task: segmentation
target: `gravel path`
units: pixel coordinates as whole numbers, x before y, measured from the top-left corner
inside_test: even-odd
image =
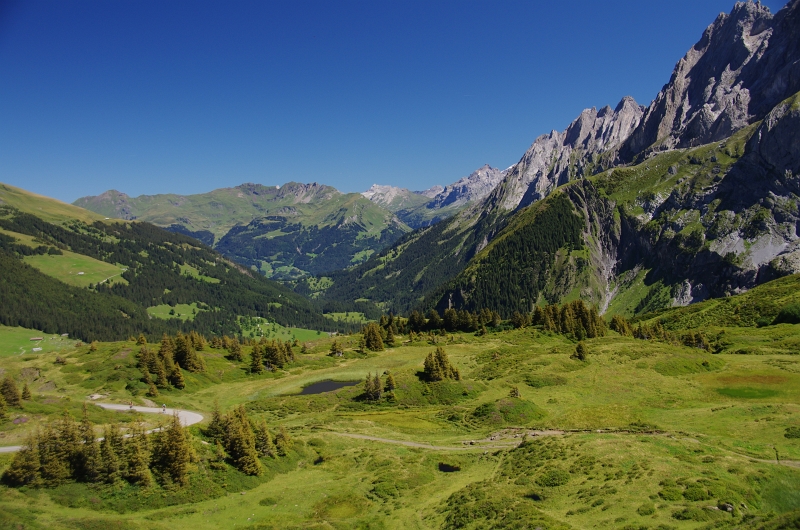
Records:
[[[187,426],[193,425],[203,420],[203,416],[197,412],[168,408],[164,412],[161,407],[150,407],[136,406],[130,407],[129,405],[105,403],[92,403],[104,409],[120,411],[128,411],[132,409],[138,412],[158,414],[162,414],[166,417],[170,416],[174,413],[177,413],[182,425]],[[0,453],[7,453],[16,452],[22,449],[22,446],[6,446],[0,448]]]

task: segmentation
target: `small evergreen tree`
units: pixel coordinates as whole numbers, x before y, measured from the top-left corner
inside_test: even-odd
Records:
[[[150,382],[148,391],[147,391],[146,395],[149,397],[157,397],[159,396],[159,392],[155,384],[151,382]]]
[[[396,383],[392,373],[390,373],[387,375],[385,388],[387,392],[393,392],[396,388]]]
[[[143,487],[151,486],[152,478],[149,468],[149,456],[146,446],[146,434],[141,428],[134,431],[126,443],[127,459],[125,478],[129,483]]]
[[[7,404],[11,406],[17,407],[21,406],[21,394],[15,382],[11,377],[7,375],[0,384],[0,391],[3,395]]]
[[[6,402],[4,397],[1,392],[0,395],[0,421],[5,420],[7,417],[7,409]]]
[[[250,373],[255,374],[259,374],[263,372],[264,368],[261,347],[259,344],[255,344],[252,349],[251,356]]]
[[[110,428],[107,427],[104,432],[104,436],[100,444],[99,479],[106,483],[111,484],[115,483],[121,478],[119,457],[115,449],[114,444],[112,439],[113,435]]]
[[[244,361],[243,357],[241,345],[237,338],[233,338],[235,339],[230,340],[228,349],[229,353],[229,358],[234,361],[239,362]]]
[[[446,379],[460,380],[460,374],[457,368],[451,364],[444,350],[438,345],[436,350],[428,355],[424,362],[424,372],[428,381],[440,381]]]
[[[256,424],[254,431],[255,439],[255,446],[259,456],[264,457],[269,457],[273,458],[277,456],[277,450],[271,434],[268,429],[266,422],[263,420]]]
[[[330,348],[330,355],[332,356],[341,357],[343,354],[343,349],[342,345],[337,341],[339,340],[334,340]]]
[[[571,355],[571,358],[581,361],[585,361],[587,357],[588,352],[586,347],[583,341],[581,341],[577,344],[575,352]]]
[[[170,381],[173,386],[178,389],[185,389],[185,383],[180,366],[176,363],[170,377]]]
[[[78,434],[80,443],[80,449],[73,472],[75,477],[78,481],[89,482],[94,482],[98,479],[100,471],[99,472],[100,459],[99,448],[94,431],[93,425],[88,418],[88,412],[86,402],[83,405],[83,416],[78,430]]]
[[[283,426],[280,426],[279,432],[275,438],[276,449],[279,456],[287,456],[289,451],[292,446],[292,441],[288,433]]]
[[[136,341],[136,344],[139,345],[146,345],[147,343],[146,337],[141,333],[140,333]]]
[[[192,452],[188,434],[181,424],[178,414],[174,413],[169,425],[155,436],[151,461],[153,471],[161,483],[166,485],[173,484],[181,486],[188,484],[188,466],[192,457]]]
[[[373,351],[384,351],[384,346],[381,333],[381,329],[376,323],[372,322],[364,326],[363,335],[366,349]]]
[[[41,480],[40,467],[41,469],[41,462],[39,456],[39,437],[37,432],[29,436],[26,441],[21,450],[15,454],[11,463],[2,476],[2,482],[10,486],[35,486],[39,484]]]
[[[249,419],[243,406],[239,405],[227,416],[226,429],[226,441],[225,448],[234,466],[240,471],[249,475],[259,475],[263,470],[256,448],[256,439]]]
[[[156,373],[156,379],[155,383],[158,388],[165,389],[169,387],[169,382],[167,376],[167,372],[165,367],[160,357],[157,361],[155,375]]]
[[[21,399],[23,400],[30,401],[32,398],[32,396],[28,386],[27,383],[24,383],[23,388],[21,394]]]
[[[213,440],[217,440],[219,441],[224,440],[226,424],[225,423],[225,419],[221,414],[217,400],[215,400],[211,419],[207,427],[204,432],[205,435]]]

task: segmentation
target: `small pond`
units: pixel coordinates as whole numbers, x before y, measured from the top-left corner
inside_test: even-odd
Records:
[[[300,394],[303,395],[318,394],[332,391],[349,386],[354,386],[362,382],[360,381],[343,381],[323,380],[304,387]]]

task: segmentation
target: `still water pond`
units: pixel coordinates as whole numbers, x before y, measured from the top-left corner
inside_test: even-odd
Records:
[[[317,394],[331,391],[348,386],[353,386],[358,384],[362,381],[342,381],[324,380],[312,384],[303,388],[301,395]]]

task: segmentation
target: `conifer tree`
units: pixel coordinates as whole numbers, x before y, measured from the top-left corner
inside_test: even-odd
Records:
[[[113,443],[111,429],[107,427],[104,432],[104,436],[100,444],[98,473],[99,471],[99,479],[106,483],[111,484],[116,482],[121,478],[120,467],[120,460]]]
[[[168,373],[172,373],[174,365],[174,351],[175,347],[171,338],[165,333],[162,338],[158,354]]]
[[[173,386],[178,389],[185,389],[185,383],[180,366],[176,363],[170,377],[170,381]]]
[[[0,384],[0,391],[5,399],[6,403],[10,406],[18,407],[21,406],[21,397],[20,392],[15,382],[11,377],[7,375]]]
[[[438,345],[435,352],[431,352],[426,358],[424,362],[424,372],[428,381],[440,381],[446,379],[460,380],[460,374],[457,368],[451,364],[444,350]]]
[[[393,326],[389,326],[387,329],[386,334],[386,343],[389,345],[394,345],[395,341],[395,335],[393,330]]]
[[[396,388],[396,383],[392,373],[389,373],[387,376],[385,388],[387,392],[393,392]]]
[[[197,355],[193,342],[190,335],[177,334],[175,342],[175,350],[174,354],[175,362],[188,371],[198,373],[205,371],[205,364],[202,358]]]
[[[165,389],[169,387],[169,382],[167,376],[166,368],[160,358],[157,361],[155,375],[156,373],[156,379],[155,383],[158,388]]]
[[[366,353],[367,349],[365,336],[362,333],[359,337],[358,345],[357,350],[358,348],[359,353]]]
[[[226,422],[225,418],[221,414],[217,400],[215,400],[210,421],[204,432],[205,435],[213,440],[223,440],[225,436]]]
[[[254,344],[252,348],[251,357],[250,369],[250,373],[255,374],[261,374],[264,370],[264,366],[263,362],[261,346],[258,344]]]
[[[571,357],[580,361],[585,361],[587,356],[588,352],[585,345],[583,341],[579,341],[577,345],[574,353]]]
[[[287,456],[290,449],[292,445],[292,441],[288,433],[283,426],[280,426],[279,432],[275,438],[276,449],[279,456]]]
[[[255,445],[258,455],[262,457],[269,457],[273,458],[277,456],[277,450],[271,434],[268,429],[266,422],[262,420],[256,424],[254,429],[255,441]]]
[[[165,485],[172,484],[182,486],[188,483],[188,465],[191,460],[192,452],[188,434],[180,423],[179,415],[175,413],[172,418],[169,425],[156,435],[153,445],[153,451],[151,459],[152,468],[160,482]]]
[[[146,394],[149,397],[157,397],[159,396],[159,392],[155,384],[151,382],[149,384],[149,388]]]
[[[125,478],[129,483],[143,487],[147,487],[151,485],[152,479],[149,467],[149,456],[146,446],[146,435],[143,429],[137,428],[132,434],[126,443],[126,467]]]
[[[227,416],[226,435],[226,450],[234,466],[240,471],[249,475],[260,475],[263,469],[256,449],[255,435],[243,406],[239,405]]]
[[[96,352],[98,348],[98,342],[96,341],[92,341],[90,344],[89,351],[92,352]]]
[[[98,479],[100,459],[99,448],[92,424],[88,418],[88,412],[86,404],[84,402],[82,419],[78,429],[78,433],[80,444],[80,450],[73,473],[77,480],[85,482],[94,482]]]
[[[381,334],[381,329],[376,323],[372,322],[364,326],[363,335],[366,348],[372,351],[384,351],[384,346]]]
[[[141,332],[136,340],[136,344],[139,345],[146,345],[147,343],[146,337],[145,337]]]
[[[2,482],[10,486],[24,486],[26,485],[35,486],[39,484],[41,480],[39,450],[39,436],[37,432],[29,436],[26,441],[21,450],[16,453],[10,465],[5,471],[2,476]]]
[[[334,340],[330,347],[330,355],[332,356],[341,357],[343,353],[343,348],[339,342],[337,341],[339,340]]]
[[[27,383],[24,383],[23,388],[21,394],[21,399],[23,400],[30,401],[32,398],[32,396],[28,386]]]
[[[372,399],[375,401],[379,400],[382,396],[383,389],[380,377],[377,371],[376,372],[373,379],[372,387],[373,391]]]
[[[68,456],[65,452],[58,432],[51,424],[47,424],[43,429],[39,438],[39,447],[40,471],[42,482],[49,486],[55,486],[60,484],[70,477],[71,473],[68,464]]]
[[[237,338],[233,338],[235,339],[230,340],[228,349],[229,353],[229,358],[234,361],[240,362],[243,361],[243,357],[241,345]]]
[[[5,420],[7,417],[7,409],[6,402],[4,397],[1,392],[0,395],[0,420]]]

